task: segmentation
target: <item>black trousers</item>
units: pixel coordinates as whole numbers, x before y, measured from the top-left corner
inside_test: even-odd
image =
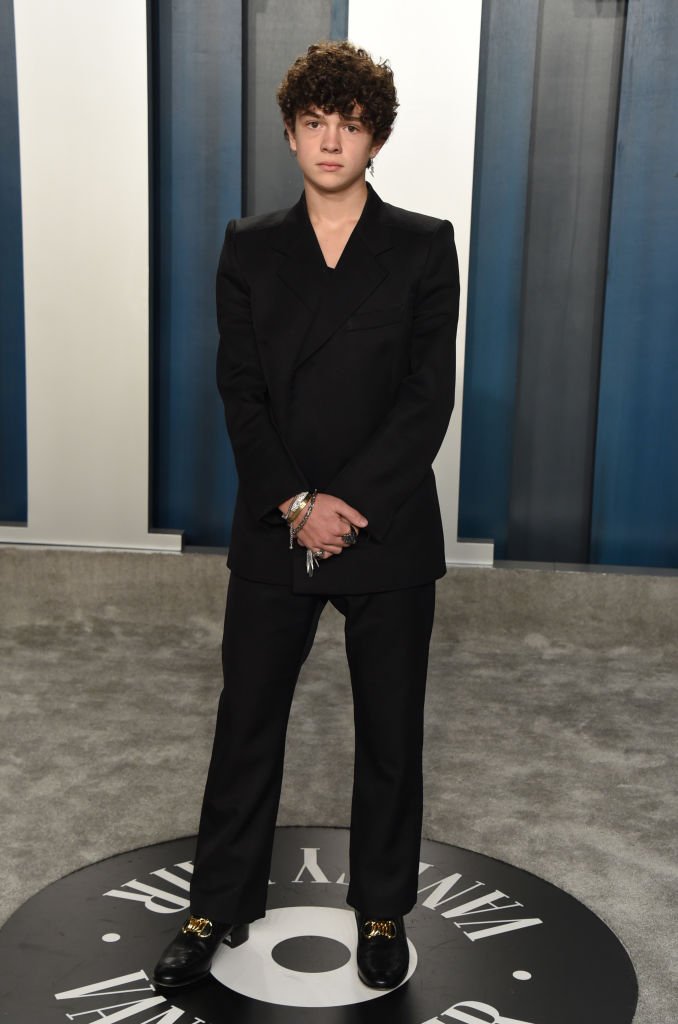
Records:
[[[302,665],[311,648],[321,612],[328,599],[345,617],[345,641],[353,695],[355,727],[355,756],[350,840],[348,904],[381,919],[408,912],[416,901],[422,817],[422,757],[424,700],[429,646],[435,607],[435,582],[400,590],[354,595],[296,594],[288,587],[253,582],[230,573],[222,648],[224,680],[201,816],[191,893],[191,913],[218,921],[242,923],[264,916],[275,826],[282,780],[286,730],[295,685]]]

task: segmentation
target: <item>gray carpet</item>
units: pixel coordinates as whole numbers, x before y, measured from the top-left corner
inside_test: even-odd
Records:
[[[602,917],[627,945],[639,976],[641,998],[635,1024],[675,1024],[678,995],[675,928],[678,884],[678,577],[512,569],[459,569],[440,580],[430,666],[427,739],[425,836],[483,852],[529,870],[569,891]],[[3,920],[30,895],[68,871],[119,851],[195,832],[220,683],[219,644],[227,570],[222,556],[194,554],[180,556],[0,547],[1,795],[2,818],[0,915]],[[351,709],[340,615],[328,606],[321,619],[316,644],[302,672],[290,727],[280,824],[347,825],[352,759]]]

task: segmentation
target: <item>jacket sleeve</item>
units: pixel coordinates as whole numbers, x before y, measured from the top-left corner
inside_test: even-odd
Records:
[[[456,359],[455,344],[459,305],[459,272],[452,225],[444,220],[433,235],[416,296],[413,319],[409,371],[401,380],[394,403],[381,425],[364,447],[343,466],[326,488],[327,492],[345,500],[366,516],[369,523],[367,530],[378,542],[383,539],[399,507],[411,495],[427,474],[445,436],[454,405]]]
[[[217,273],[216,288],[217,318],[220,338],[217,359],[217,383],[224,406],[227,427],[233,449],[240,487],[246,504],[255,517],[273,524],[286,526],[276,505],[298,492],[309,489],[306,479],[282,440],[272,417],[268,392],[255,341],[249,290],[239,268],[236,255],[236,225],[232,220],[227,227]]]

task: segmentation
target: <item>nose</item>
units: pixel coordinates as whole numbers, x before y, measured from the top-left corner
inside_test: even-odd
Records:
[[[339,127],[331,124],[327,126],[323,135],[322,146],[323,151],[335,153],[340,151],[341,147],[340,140]]]

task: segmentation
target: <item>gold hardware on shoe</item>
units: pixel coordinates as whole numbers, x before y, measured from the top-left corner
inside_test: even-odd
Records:
[[[372,939],[379,936],[388,939],[396,939],[397,931],[395,920],[382,920],[376,921],[372,920],[368,920],[363,923],[362,932],[364,939]]]
[[[182,928],[183,934],[194,934],[201,938],[207,939],[212,936],[213,924],[209,919],[191,916]]]

